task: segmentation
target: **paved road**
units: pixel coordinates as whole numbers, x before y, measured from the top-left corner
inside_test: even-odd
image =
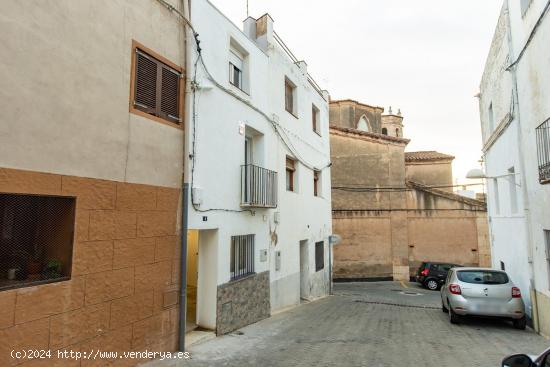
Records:
[[[192,360],[176,362],[172,361],[156,362],[150,365],[156,367],[189,366],[331,366],[408,367],[412,366],[433,367],[475,367],[500,366],[500,361],[505,355],[517,352],[537,353],[550,346],[550,341],[538,336],[532,330],[522,331],[513,329],[510,323],[491,320],[470,320],[460,326],[451,325],[446,314],[442,313],[438,293],[422,289],[414,284],[404,284],[393,282],[355,283],[335,284],[334,296],[303,305],[232,333],[189,348]]]

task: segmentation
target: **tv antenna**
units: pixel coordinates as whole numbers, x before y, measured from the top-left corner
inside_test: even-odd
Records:
[[[248,19],[249,16],[249,0],[246,0],[246,13]]]

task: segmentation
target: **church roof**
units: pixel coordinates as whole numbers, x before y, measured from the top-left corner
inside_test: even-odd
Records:
[[[337,134],[366,140],[382,142],[388,142],[401,145],[407,145],[410,141],[409,139],[394,137],[382,134],[370,132],[367,132],[355,129],[339,127],[335,126],[330,126],[330,134]]]
[[[442,153],[435,151],[417,151],[415,152],[405,152],[405,162],[424,161],[449,160],[454,160],[455,158],[454,156]]]

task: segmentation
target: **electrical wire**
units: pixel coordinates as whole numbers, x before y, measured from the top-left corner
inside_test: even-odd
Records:
[[[318,168],[304,160],[292,143],[289,137],[285,134],[284,129],[279,123],[248,101],[242,98],[220,84],[212,75],[209,71],[202,56],[202,49],[200,45],[199,35],[194,28],[191,22],[178,10],[175,7],[164,0],[156,0],[170,11],[176,13],[193,32],[193,36],[196,46],[197,58],[194,64],[193,80],[191,82],[191,88],[193,96],[193,115],[192,119],[193,125],[193,136],[191,157],[192,161],[191,174],[191,200],[193,208],[199,212],[219,211],[240,213],[245,212],[249,212],[254,215],[255,211],[248,209],[227,209],[219,208],[201,209],[195,203],[193,190],[194,186],[194,175],[196,163],[196,130],[197,110],[196,91],[199,86],[197,79],[197,66],[199,61],[208,79],[218,88],[246,105],[264,117],[270,124],[280,139],[293,156],[302,164],[311,170],[320,171],[331,166],[330,158],[328,163],[322,167]]]
[[[506,70],[509,71],[519,63],[527,49],[529,45],[533,39],[539,27],[542,23],[542,21],[545,16],[550,8],[550,0],[549,0],[546,5],[535,25],[532,30],[524,46],[520,52],[516,60],[507,67]]]

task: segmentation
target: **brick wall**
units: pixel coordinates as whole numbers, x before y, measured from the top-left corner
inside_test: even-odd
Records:
[[[177,218],[180,190],[176,189],[0,168],[0,192],[55,195],[76,197],[76,218],[71,279],[67,281],[0,292],[0,367],[21,364],[31,366],[65,365],[70,366],[110,365],[106,360],[16,361],[9,356],[12,349],[38,349],[88,351],[94,349],[109,351],[175,350],[177,345],[179,270],[180,243],[177,233]],[[116,360],[111,365],[134,365],[138,360]]]

